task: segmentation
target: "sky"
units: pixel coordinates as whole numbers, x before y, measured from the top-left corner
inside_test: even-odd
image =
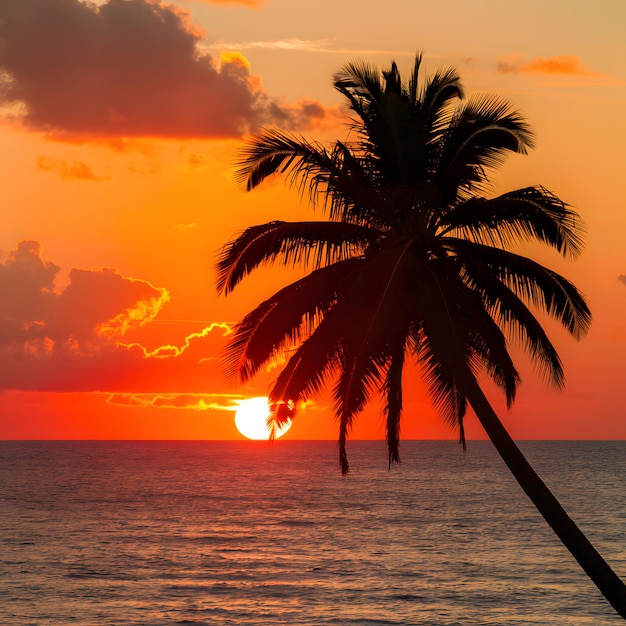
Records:
[[[565,363],[566,389],[547,388],[522,354],[515,355],[524,380],[513,408],[508,411],[499,392],[486,383],[486,389],[508,430],[517,439],[626,439],[626,409],[622,387],[626,364],[626,201],[623,191],[626,161],[626,4],[621,0],[528,0],[524,3],[394,0],[379,4],[352,0],[178,0],[169,3],[146,0],[0,0],[0,439],[238,439],[233,413],[241,399],[265,395],[277,371],[267,371],[244,385],[225,375],[222,356],[233,326],[245,313],[295,276],[293,270],[273,266],[250,276],[226,299],[215,292],[215,265],[220,249],[246,227],[277,219],[315,219],[311,207],[278,179],[246,194],[232,175],[246,136],[276,126],[324,142],[347,137],[346,108],[332,86],[332,74],[347,62],[360,59],[384,68],[393,60],[407,73],[417,51],[423,51],[426,72],[453,65],[461,74],[467,93],[491,93],[511,100],[528,119],[537,136],[537,148],[526,156],[514,156],[494,177],[494,194],[541,183],[579,211],[588,229],[584,254],[573,263],[539,248],[526,252],[571,279],[587,297],[594,317],[591,332],[578,343],[549,321],[547,328]],[[402,438],[453,439],[458,435],[438,419],[415,370],[406,372]],[[324,393],[303,406],[285,439],[334,439],[337,433],[330,400]],[[384,438],[384,421],[376,398],[353,428],[352,438]],[[469,439],[486,437],[474,417],[467,416],[466,433]]]

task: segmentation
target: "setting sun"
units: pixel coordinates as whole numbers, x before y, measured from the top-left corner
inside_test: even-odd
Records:
[[[267,397],[256,397],[241,401],[235,415],[235,424],[240,433],[248,439],[257,440],[265,440],[270,439],[271,433],[271,429],[267,422],[270,415],[270,407]],[[291,426],[291,420],[280,427],[275,429],[274,437],[279,438],[289,430]]]

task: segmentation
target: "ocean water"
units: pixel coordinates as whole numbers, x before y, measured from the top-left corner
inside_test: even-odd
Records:
[[[355,626],[399,625],[598,626],[623,624],[528,501],[488,442],[469,442],[466,455],[454,442],[403,442],[401,465],[388,470],[383,442],[354,442],[350,445],[351,475],[341,478],[334,442],[0,442],[0,624],[9,626],[92,625],[332,625]],[[626,442],[520,442],[520,447],[572,516],[621,577],[626,577]]]

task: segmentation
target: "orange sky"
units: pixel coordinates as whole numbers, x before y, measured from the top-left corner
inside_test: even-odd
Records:
[[[621,385],[626,366],[626,201],[622,190],[626,163],[626,46],[623,35],[626,4],[617,0],[508,3],[454,0],[431,7],[409,0],[376,3],[318,0],[312,5],[291,0],[185,1],[111,0],[88,4],[73,0],[0,0],[0,203],[2,214],[0,249],[0,438],[201,438],[238,438],[233,419],[237,399],[265,394],[275,372],[268,372],[244,387],[224,377],[220,357],[231,325],[293,274],[273,268],[251,276],[228,300],[215,296],[215,260],[220,247],[246,226],[271,220],[310,218],[309,208],[277,181],[247,195],[232,180],[233,163],[247,133],[273,125],[323,140],[346,137],[342,103],[331,87],[332,73],[347,61],[360,57],[385,67],[393,57],[407,69],[417,49],[425,50],[427,72],[448,64],[459,68],[468,92],[491,92],[511,99],[527,116],[537,134],[537,149],[527,157],[514,157],[494,179],[496,192],[542,183],[578,209],[588,226],[588,245],[582,258],[570,264],[538,249],[535,256],[572,279],[587,296],[594,315],[593,329],[579,344],[549,325],[566,367],[566,391],[546,389],[520,354],[524,382],[514,408],[507,413],[496,390],[487,389],[514,438],[626,438],[626,411]],[[433,413],[415,372],[406,377],[405,438],[455,438]],[[302,411],[286,438],[336,438],[329,401],[320,396]],[[354,429],[354,438],[383,438],[382,421],[376,400]],[[473,417],[467,419],[467,437],[484,437]]]

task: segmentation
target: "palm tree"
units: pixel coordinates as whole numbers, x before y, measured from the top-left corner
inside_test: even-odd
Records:
[[[465,100],[459,75],[454,69],[441,70],[419,84],[421,57],[418,53],[409,81],[403,82],[395,62],[384,72],[359,61],[345,65],[335,76],[334,84],[354,112],[348,141],[336,141],[330,147],[287,132],[268,130],[252,137],[242,154],[237,177],[251,190],[273,174],[282,174],[324,212],[324,221],[289,222],[277,221],[249,228],[224,247],[218,263],[218,291],[228,294],[256,267],[282,260],[283,265],[302,265],[309,273],[263,301],[238,324],[227,351],[227,364],[244,382],[277,357],[289,357],[268,394],[275,407],[275,424],[290,418],[298,403],[332,382],[335,413],[339,424],[339,458],[343,474],[349,469],[345,443],[353,421],[374,393],[381,393],[385,405],[389,463],[398,462],[403,368],[408,357],[418,364],[436,408],[444,419],[457,427],[461,443],[465,446],[463,423],[468,403],[517,481],[568,549],[618,613],[626,619],[626,587],[580,531],[523,456],[490,405],[477,379],[485,372],[503,391],[510,407],[520,379],[509,351],[510,340],[522,345],[544,378],[558,388],[565,384],[561,360],[533,310],[556,319],[576,339],[585,334],[592,318],[582,294],[566,278],[509,248],[517,244],[536,240],[573,259],[582,249],[582,225],[576,212],[544,187],[532,186],[489,198],[489,175],[511,153],[523,154],[533,146],[533,134],[524,118],[509,103],[493,96],[474,96]]]

